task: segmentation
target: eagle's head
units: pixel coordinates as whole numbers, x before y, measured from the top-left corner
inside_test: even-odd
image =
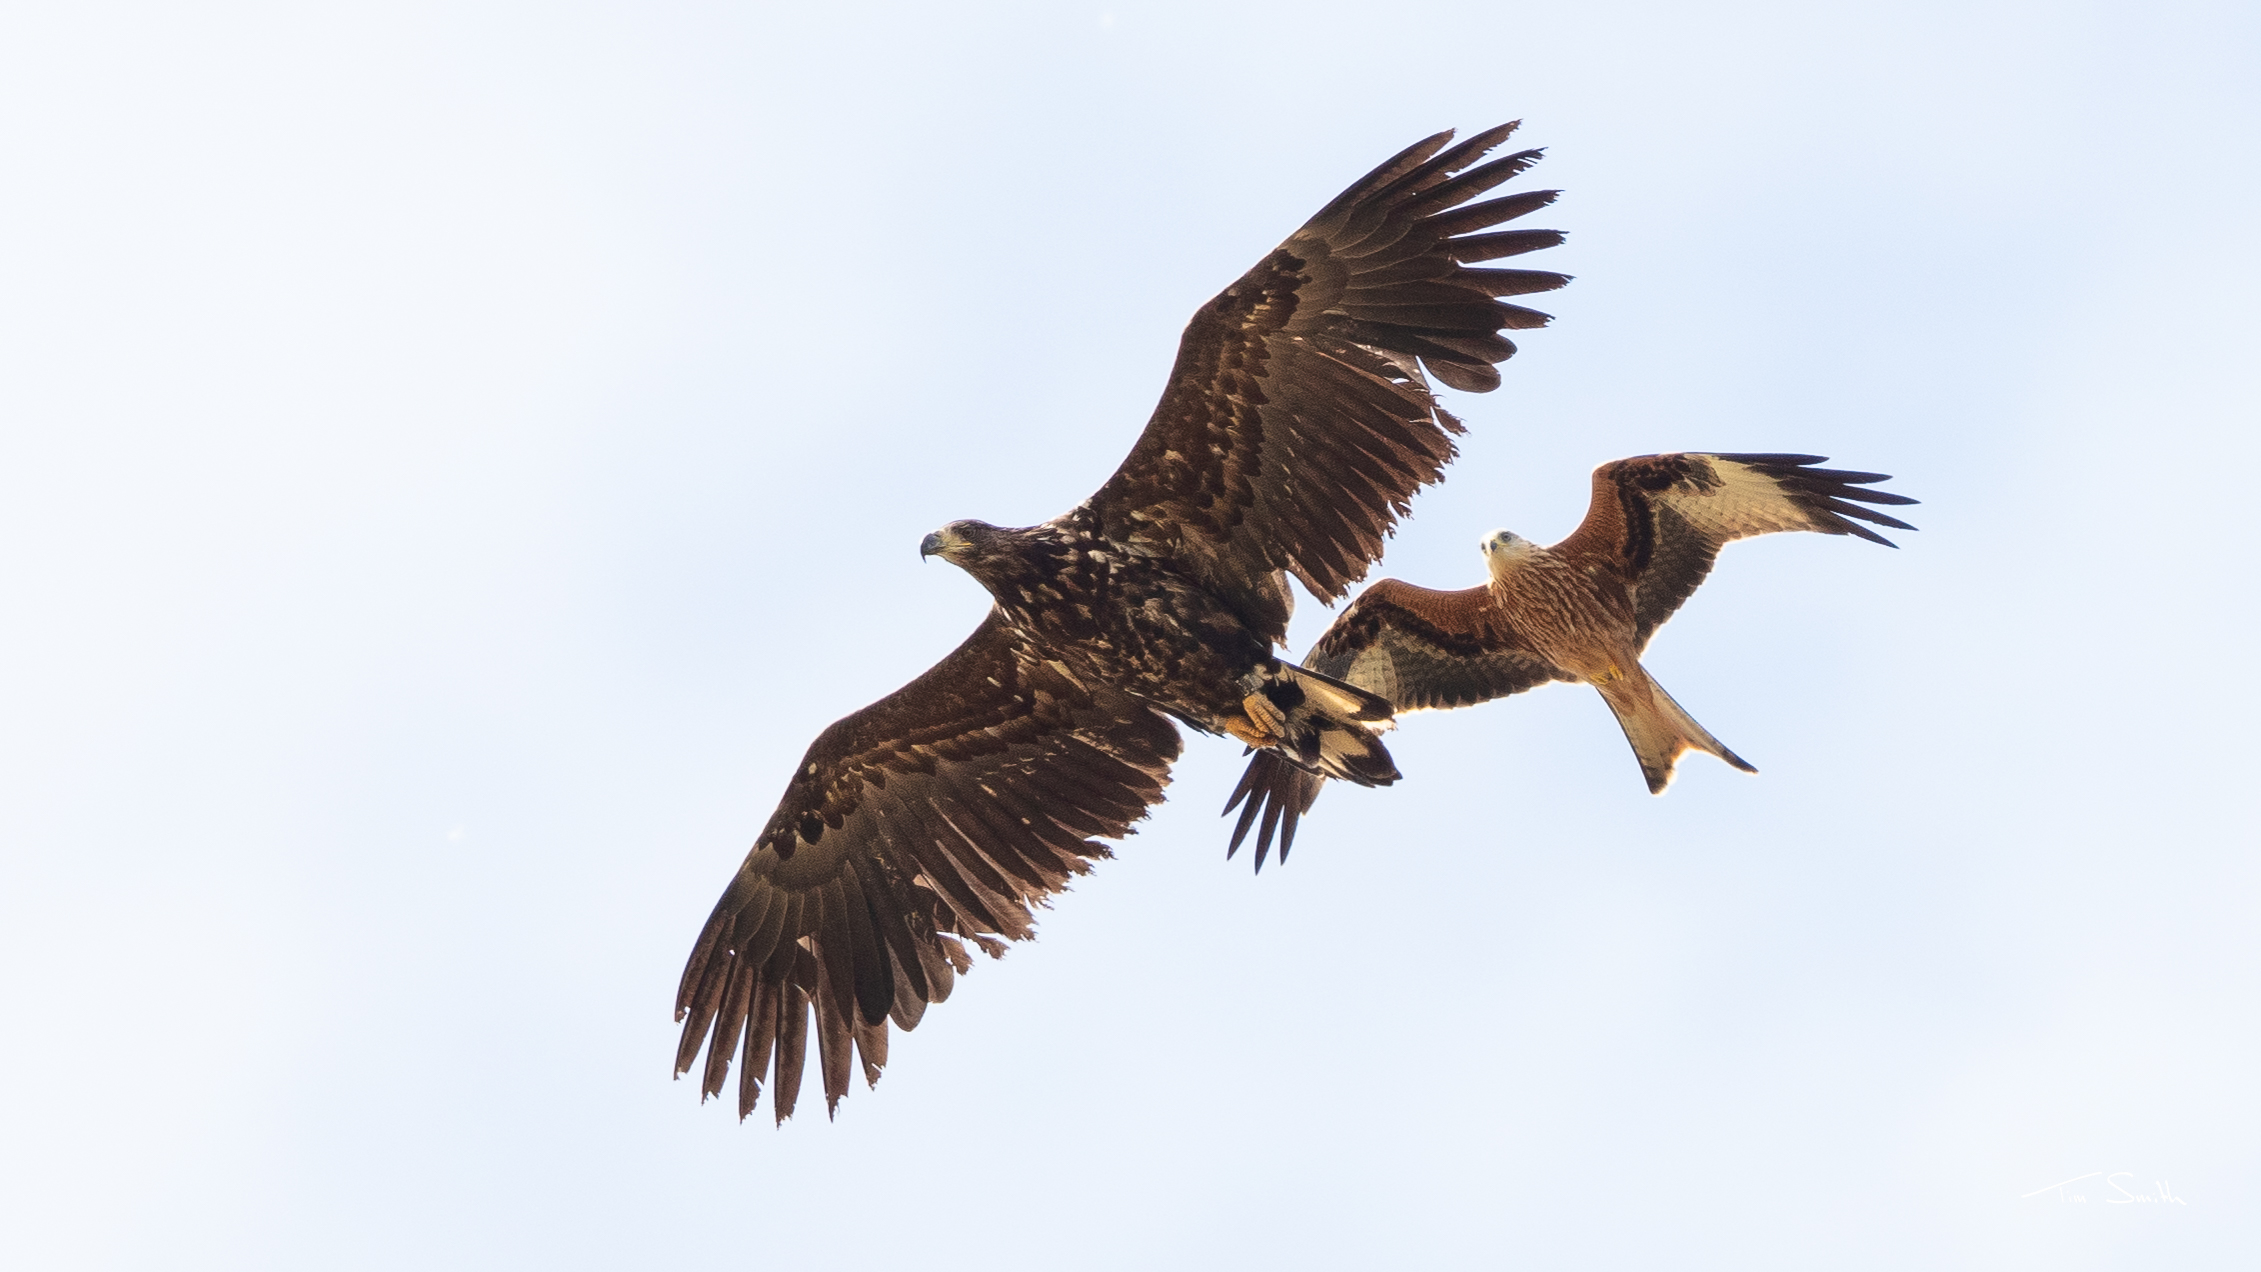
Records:
[[[978,520],[958,520],[950,523],[924,537],[920,546],[921,559],[937,556],[962,568],[970,568],[993,553],[1000,545],[1000,528]]]

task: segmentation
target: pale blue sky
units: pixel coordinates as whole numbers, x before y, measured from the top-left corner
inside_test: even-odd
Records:
[[[2235,4],[830,6],[21,6],[0,21],[0,1251],[0,1263],[53,1268],[852,1266],[2196,1268],[2261,1259],[2261,871],[2254,845],[2252,653],[2261,19]],[[927,667],[978,621],[985,594],[915,548],[943,520],[1037,521],[1089,494],[1143,425],[1185,317],[1351,179],[1422,134],[1521,117],[1571,242],[1536,263],[1578,274],[1492,396],[1452,398],[1472,429],[1445,485],[1422,497],[1379,572],[1464,587],[1494,526],[1551,541],[1578,520],[1593,464],[1655,449],[1802,450],[1884,472],[1922,501],[1900,551],[1808,535],[1740,544],[1651,650],[1651,670],[1761,777],[1697,757],[1653,800],[1605,707],[1580,687],[1408,723],[1391,744],[1409,779],[1388,792],[1329,791],[1283,870],[1222,860],[1236,745],[1193,740],[1167,805],[1001,964],[985,964],[906,1038],[881,1085],[775,1131],[668,1081],[675,977],[699,925],[814,731]],[[2188,1201],[2121,1206],[2020,1194],[2099,1170]]]

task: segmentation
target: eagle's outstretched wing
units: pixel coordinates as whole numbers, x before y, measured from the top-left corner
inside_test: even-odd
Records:
[[[1889,475],[1816,468],[1826,457],[1809,455],[1672,453],[1616,460],[1595,469],[1590,508],[1581,526],[1552,550],[1619,573],[1634,590],[1637,653],[1707,577],[1722,546],[1737,539],[1785,530],[1854,535],[1888,546],[1896,546],[1860,522],[1909,531],[1915,527],[1862,504],[1909,505],[1918,502],[1903,495],[1865,488]]]
[[[1303,663],[1311,669],[1389,698],[1400,712],[1462,707],[1518,693],[1553,680],[1572,679],[1526,646],[1491,599],[1487,587],[1442,592],[1387,578],[1362,592],[1328,627]],[[1254,754],[1225,811],[1245,803],[1227,854],[1232,856],[1254,825],[1257,830],[1256,867],[1260,870],[1277,827],[1284,862],[1301,816],[1312,806],[1327,779],[1301,768],[1271,750]]]
[[[1563,235],[1550,229],[1477,233],[1550,204],[1556,191],[1533,191],[1467,204],[1537,162],[1536,149],[1477,163],[1515,129],[1508,123],[1449,147],[1450,131],[1420,141],[1351,186],[1245,275],[1198,311],[1184,333],[1164,396],[1130,456],[1090,502],[1108,538],[1176,556],[1241,605],[1251,624],[1284,638],[1287,604],[1277,573],[1290,572],[1316,596],[1331,602],[1365,573],[1413,493],[1439,479],[1461,425],[1435,402],[1421,368],[1451,387],[1482,393],[1500,384],[1496,366],[1516,351],[1501,331],[1543,326],[1548,316],[1496,298],[1558,289],[1568,278],[1558,273],[1467,266],[1559,244]]]
[[[675,1013],[684,1024],[676,1072],[686,1072],[710,1035],[702,1095],[721,1092],[735,1049],[743,1052],[738,1101],[741,1118],[753,1109],[774,1051],[773,1107],[780,1123],[793,1111],[804,1066],[812,1005],[828,1111],[848,1089],[851,1041],[872,1083],[885,1061],[888,1019],[908,1030],[970,964],[961,938],[999,954],[1002,941],[1031,936],[1031,910],[1109,851],[1095,839],[1121,837],[1161,795],[1181,743],[1176,729],[1150,708],[1107,686],[1079,684],[1031,651],[995,611],[957,650],[899,691],[827,728],[808,749],[777,810],[712,913],[683,974]]]

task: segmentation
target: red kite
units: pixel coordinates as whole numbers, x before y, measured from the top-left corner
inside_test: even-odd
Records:
[[[1481,541],[1491,579],[1483,586],[1442,592],[1387,578],[1364,591],[1325,631],[1304,663],[1308,669],[1386,697],[1400,711],[1456,708],[1511,695],[1554,680],[1595,685],[1625,732],[1653,795],[1670,784],[1680,754],[1704,751],[1745,772],[1756,772],[1685,712],[1637,661],[1651,638],[1707,577],[1722,546],[1734,540],[1783,530],[1848,535],[1895,547],[1859,521],[1905,530],[1915,528],[1862,504],[1912,505],[1906,496],[1865,488],[1887,475],[1816,468],[1824,456],[1686,453],[1624,458],[1596,469],[1588,514],[1572,536],[1544,548],[1503,529]],[[1313,805],[1328,775],[1266,750],[1254,756],[1224,811],[1245,804],[1227,852],[1232,855],[1261,815],[1255,864],[1260,869],[1277,827],[1284,861],[1300,818]]]

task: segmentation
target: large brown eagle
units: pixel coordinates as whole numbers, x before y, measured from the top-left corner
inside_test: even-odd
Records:
[[[1908,505],[1916,500],[1867,487],[1888,475],[1814,468],[1826,459],[1808,454],[1682,454],[1640,456],[1604,464],[1594,472],[1589,512],[1575,533],[1547,548],[1502,529],[1480,542],[1490,579],[1479,587],[1443,592],[1388,578],[1368,588],[1330,624],[1305,660],[1305,668],[1383,696],[1399,711],[1461,707],[1515,694],[1554,680],[1592,684],[1610,706],[1631,745],[1652,794],[1664,791],[1685,751],[1704,751],[1747,773],[1756,771],[1689,716],[1637,661],[1651,638],[1707,577],[1722,546],[1736,539],[1786,530],[1851,535],[1895,547],[1860,521],[1907,531],[1915,527],[1862,504]],[[1232,855],[1256,823],[1258,870],[1278,829],[1282,860],[1328,776],[1268,750],[1253,758],[1224,810],[1243,807],[1227,852]]]
[[[1279,660],[1291,604],[1288,575],[1328,602],[1364,575],[1413,493],[1440,478],[1462,426],[1434,400],[1423,370],[1454,389],[1490,391],[1515,347],[1501,332],[1545,325],[1548,316],[1497,299],[1560,288],[1563,274],[1468,266],[1559,244],[1555,230],[1485,231],[1551,203],[1554,190],[1470,202],[1534,164],[1537,150],[1479,163],[1514,130],[1510,123],[1453,145],[1448,131],[1413,145],[1350,187],[1191,319],[1157,409],[1123,465],[1090,499],[1049,523],[1018,529],[958,520],[927,536],[921,548],[970,572],[995,598],[991,613],[961,646],[904,688],[824,729],[801,760],[779,805],[702,930],[680,982],[678,1075],[708,1046],[701,1092],[718,1095],[738,1052],[740,1117],[754,1109],[766,1073],[779,1122],[795,1109],[812,1014],[828,1111],[848,1090],[852,1046],[872,1083],[886,1060],[889,1021],[908,1030],[970,964],[964,941],[993,954],[1032,934],[1031,915],[1158,801],[1182,742],[1170,720],[1239,739],[1331,777],[1378,785],[1398,776],[1375,731],[1392,713],[1388,699]]]

